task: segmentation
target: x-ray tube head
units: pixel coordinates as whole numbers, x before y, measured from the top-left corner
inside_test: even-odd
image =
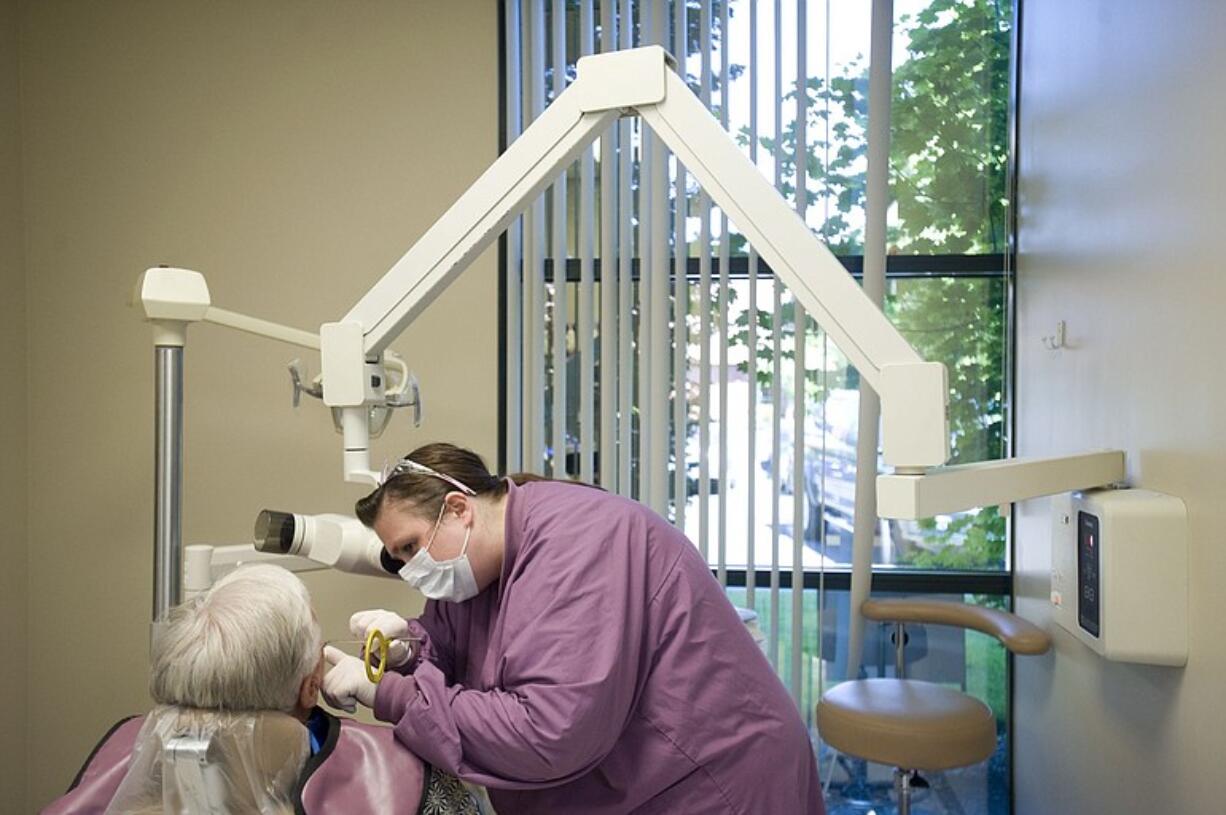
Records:
[[[258,514],[254,527],[254,547],[262,552],[300,556],[344,572],[385,577],[398,577],[398,570],[404,564],[388,555],[375,533],[361,524],[356,518],[333,514],[308,515],[265,509]]]
[[[295,530],[302,525],[295,524],[295,517],[293,513],[264,509],[257,515],[254,531],[254,544],[258,550],[269,553],[290,554],[294,544]]]

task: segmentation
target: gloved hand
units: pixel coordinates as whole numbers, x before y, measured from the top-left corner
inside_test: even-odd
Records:
[[[382,609],[371,609],[357,612],[350,617],[350,631],[355,638],[365,640],[372,628],[377,628],[389,639],[409,636],[409,629],[407,620],[397,613]],[[397,639],[389,643],[387,669],[396,668],[408,663],[412,656],[411,646],[409,642]]]
[[[324,657],[329,668],[323,679],[323,695],[328,704],[351,713],[356,712],[356,704],[359,702],[367,707],[373,707],[377,686],[366,677],[366,669],[362,661],[330,645],[324,647]]]

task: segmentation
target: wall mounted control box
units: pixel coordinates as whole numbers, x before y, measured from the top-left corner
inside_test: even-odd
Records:
[[[1051,599],[1054,620],[1097,653],[1110,660],[1182,667],[1187,661],[1188,572],[1186,507],[1177,497],[1140,489],[1103,489],[1061,495],[1053,498]]]

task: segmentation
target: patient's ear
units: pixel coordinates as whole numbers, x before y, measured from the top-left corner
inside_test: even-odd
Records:
[[[312,709],[317,703],[321,684],[318,678],[317,674],[313,673],[305,677],[300,687],[298,701],[298,705],[300,709],[308,711]]]
[[[298,705],[300,710],[308,712],[317,704],[326,664],[322,656],[315,669],[303,679],[299,689]]]

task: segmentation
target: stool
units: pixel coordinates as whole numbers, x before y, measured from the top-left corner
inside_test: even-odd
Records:
[[[823,740],[841,753],[894,767],[900,815],[910,815],[911,780],[916,770],[938,771],[977,764],[991,756],[996,746],[995,719],[990,709],[980,701],[962,692],[935,683],[905,679],[902,658],[905,622],[951,625],[978,630],[997,638],[1014,654],[1042,654],[1050,648],[1050,637],[1039,628],[1008,612],[951,602],[908,600],[866,600],[860,611],[869,619],[896,623],[896,672],[900,678],[878,678],[847,681],[828,691],[817,705],[817,727]]]

